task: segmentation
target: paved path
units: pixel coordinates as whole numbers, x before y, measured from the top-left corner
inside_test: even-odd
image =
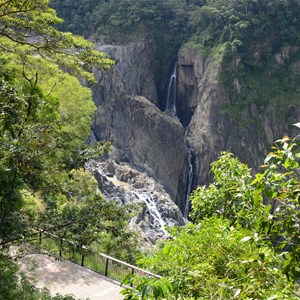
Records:
[[[118,300],[124,298],[119,293],[122,289],[119,283],[97,273],[66,260],[56,260],[53,258],[45,255],[37,254],[30,254],[18,260],[21,270],[25,272],[28,277],[36,286],[40,288],[44,287],[48,288],[52,295],[59,293],[64,295],[68,294],[72,294],[76,297],[83,299],[89,298],[91,300]]]

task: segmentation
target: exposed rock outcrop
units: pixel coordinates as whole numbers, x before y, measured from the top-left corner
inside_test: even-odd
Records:
[[[240,122],[236,122],[228,113],[221,112],[224,107],[230,107],[231,103],[219,81],[221,66],[220,62],[211,56],[204,59],[200,49],[196,49],[186,44],[180,51],[178,55],[178,67],[179,71],[178,90],[178,105],[182,122],[186,127],[186,139],[193,155],[194,171],[194,186],[207,182],[210,165],[220,154],[221,151],[229,151],[233,153],[250,166],[256,168],[260,165],[270,146],[274,140],[280,138],[288,132],[289,125],[298,122],[300,118],[299,107],[291,106],[287,107],[285,112],[280,111],[270,102],[265,108],[263,112],[259,111],[255,104],[241,112],[240,110]],[[236,78],[232,83],[235,87],[237,93],[240,93],[242,86]],[[288,120],[283,121],[283,114]],[[294,70],[298,69],[294,63]]]
[[[155,46],[152,41],[132,43],[126,46],[96,46],[100,50],[108,52],[117,63],[110,71],[105,72],[94,70],[99,82],[93,90],[94,98],[97,108],[92,131],[98,140],[113,142],[111,157],[119,163],[124,162],[130,164],[140,171],[145,172],[161,184],[183,213],[184,212],[188,185],[189,170],[188,147],[192,153],[193,177],[193,187],[208,182],[210,165],[220,155],[221,151],[231,151],[244,162],[255,168],[259,166],[273,141],[288,133],[292,124],[300,121],[300,107],[294,104],[278,110],[271,101],[263,107],[263,111],[253,103],[240,111],[238,121],[230,115],[230,108],[235,105],[225,92],[219,78],[222,70],[220,57],[209,55],[204,58],[200,49],[187,44],[181,48],[178,54],[177,93],[177,117],[167,112],[163,112],[158,109],[165,99],[158,99],[154,79]],[[299,48],[286,48],[274,56],[274,62],[281,66]],[[238,95],[243,92],[243,82],[237,78],[232,78],[232,85]],[[296,60],[289,68],[295,81],[299,76],[299,64]],[[238,57],[232,64],[240,64]],[[255,53],[257,64],[260,58]],[[125,176],[132,176],[131,171]]]
[[[95,49],[108,53],[111,58],[115,60],[116,64],[108,71],[100,71],[96,76],[100,79],[97,88],[97,93],[94,99],[96,103],[100,103],[109,99],[113,96],[118,96],[123,94],[131,96],[140,95],[145,97],[156,105],[158,100],[156,87],[154,81],[154,76],[155,54],[156,48],[155,43],[151,40],[146,41],[138,41],[124,45],[106,45],[96,44]]]
[[[186,133],[187,141],[193,156],[194,174],[194,184],[206,182],[210,164],[216,157],[220,151],[225,148],[226,138],[227,133],[226,128],[228,127],[226,118],[218,114],[218,109],[226,100],[223,94],[217,79],[220,69],[220,65],[215,63],[211,58],[202,59],[200,49],[192,49],[187,46],[181,49],[178,56],[179,81],[178,82],[178,104],[180,108],[179,113],[187,127]]]
[[[149,41],[144,43],[140,42],[126,46],[97,46],[98,49],[110,53],[112,58],[118,63],[108,72],[94,70],[99,79],[99,83],[93,88],[94,100],[97,106],[97,110],[94,118],[93,133],[98,140],[112,142],[111,157],[117,161],[130,163],[138,169],[146,172],[162,184],[171,197],[183,211],[188,177],[188,150],[185,144],[184,131],[183,127],[177,118],[170,114],[161,112],[155,104],[157,104],[157,95],[154,83],[152,70],[155,48],[153,43]]]
[[[110,158],[109,160],[100,162],[94,161],[87,163],[86,167],[92,171],[98,181],[100,190],[107,200],[116,201],[122,204],[134,204],[138,209],[138,214],[131,219],[129,224],[133,231],[137,233],[142,238],[144,247],[148,247],[154,244],[161,239],[169,236],[166,230],[165,226],[180,226],[186,223],[179,209],[171,199],[162,186],[146,174],[135,169],[128,164],[124,163],[118,164]]]
[[[113,156],[120,161],[129,162],[140,169],[145,171],[162,183],[165,188],[181,209],[184,207],[183,199],[187,177],[187,155],[188,151],[184,141],[184,130],[178,119],[170,114],[161,112],[159,109],[145,98],[136,95],[136,97],[127,99],[121,102],[118,109],[115,114],[115,121],[113,124],[113,142],[114,148],[112,152]]]
[[[127,98],[137,95],[142,95],[154,103],[157,103],[157,94],[153,76],[153,64],[155,49],[155,44],[151,41],[147,42],[139,42],[130,44],[125,46],[105,45],[96,44],[96,49],[100,51],[104,51],[110,55],[116,62],[115,66],[111,67],[110,71],[105,71],[96,69],[93,71],[98,82],[93,88],[93,98],[97,108],[94,119],[93,128],[93,132],[97,139],[103,141],[112,141],[112,127],[115,120],[115,113],[118,108],[120,102]]]

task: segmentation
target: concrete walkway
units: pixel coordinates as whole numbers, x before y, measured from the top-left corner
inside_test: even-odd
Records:
[[[56,260],[53,258],[45,255],[37,254],[29,254],[18,260],[21,269],[31,281],[33,283],[40,288],[47,287],[53,296],[57,293],[64,295],[71,294],[78,298],[83,299],[89,298],[91,300],[116,300],[123,299],[123,296],[119,294],[122,289],[119,283],[97,273],[66,260]]]

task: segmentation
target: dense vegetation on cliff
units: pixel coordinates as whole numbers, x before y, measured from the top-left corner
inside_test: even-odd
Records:
[[[90,90],[83,87],[78,79],[72,75],[94,81],[93,73],[89,72],[91,65],[106,69],[114,63],[103,54],[93,50],[93,44],[79,37],[57,31],[53,26],[61,21],[56,15],[55,11],[48,6],[48,0],[0,1],[0,121],[0,299],[47,299],[51,297],[44,291],[39,297],[39,291],[29,285],[27,281],[19,278],[15,264],[8,253],[10,246],[15,242],[20,243],[30,237],[34,228],[39,228],[73,240],[80,245],[93,245],[99,249],[112,249],[126,255],[123,247],[131,243],[132,236],[127,227],[128,209],[106,202],[99,192],[97,183],[91,174],[84,169],[84,163],[92,157],[98,157],[108,149],[108,145],[97,144],[93,149],[85,143],[90,133],[91,120],[95,109]],[[118,244],[112,246],[118,237]],[[119,251],[120,240],[123,246]],[[61,70],[68,70],[69,74]]]
[[[239,112],[249,108],[254,102],[261,113],[270,102],[284,109],[285,103],[294,104],[298,101],[299,61],[300,4],[298,0],[261,0],[240,0],[236,1],[220,0],[216,1],[206,0],[192,1],[170,0],[157,1],[151,0],[123,1],[102,1],[88,0],[72,1],[52,0],[52,5],[65,20],[60,28],[101,40],[120,43],[139,37],[145,37],[155,39],[157,46],[157,65],[156,78],[158,86],[168,73],[172,64],[176,58],[177,51],[181,45],[188,41],[196,47],[201,47],[204,56],[214,54],[216,60],[220,60],[223,65],[223,71],[220,79],[228,96],[231,100],[229,105],[223,108],[223,112],[230,113],[233,118],[240,118]]]
[[[65,23],[60,25],[62,30],[84,34],[88,36],[94,35],[98,36],[120,32],[130,34],[142,29],[145,34],[152,32],[158,33],[160,31],[177,33],[185,31],[190,36],[195,35],[202,35],[201,43],[214,45],[220,42],[239,40],[244,43],[248,43],[252,41],[263,40],[267,37],[270,43],[277,47],[299,41],[299,1],[295,0],[278,1],[268,0],[259,1],[255,0],[217,0],[198,0],[193,1],[169,0],[158,1],[150,0],[140,0],[134,1],[124,0],[120,1],[110,0],[86,0],[72,1],[52,0],[51,4],[64,19]]]

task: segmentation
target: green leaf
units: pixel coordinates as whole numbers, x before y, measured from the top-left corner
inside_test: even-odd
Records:
[[[148,285],[144,285],[141,291],[141,299],[148,299],[146,298],[148,295]]]

